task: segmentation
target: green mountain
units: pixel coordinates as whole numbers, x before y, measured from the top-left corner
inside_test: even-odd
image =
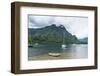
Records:
[[[52,44],[57,43],[63,44],[62,43],[66,44],[79,43],[80,42],[75,35],[73,35],[67,31],[63,25],[57,26],[54,24],[50,25],[52,26],[48,26],[41,28],[36,29],[30,28],[28,30],[28,38],[29,44],[30,44],[34,43],[32,44],[37,43],[54,43]]]
[[[88,37],[84,37],[86,38],[79,39],[80,43],[85,44],[89,43],[88,42]]]

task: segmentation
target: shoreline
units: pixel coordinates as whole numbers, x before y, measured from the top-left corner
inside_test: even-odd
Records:
[[[37,56],[29,57],[28,58],[29,61],[36,60],[53,60],[66,59],[84,59],[89,57],[87,56],[85,56],[73,54],[73,55],[70,53],[61,53],[61,56],[56,57],[50,56],[47,54]]]

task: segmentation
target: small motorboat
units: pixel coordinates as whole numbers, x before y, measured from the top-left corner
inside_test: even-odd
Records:
[[[60,53],[48,53],[49,56],[57,57],[61,55]]]

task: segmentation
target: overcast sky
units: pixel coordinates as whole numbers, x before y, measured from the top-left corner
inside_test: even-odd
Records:
[[[46,26],[50,26],[52,24],[56,24],[56,26],[59,26],[61,23],[66,29],[67,30],[73,35],[75,35],[79,38],[89,37],[88,36],[88,17],[74,17],[69,16],[67,17],[68,16],[64,17],[60,16],[62,17],[54,16],[38,16],[30,15],[29,17],[28,28],[41,28]]]

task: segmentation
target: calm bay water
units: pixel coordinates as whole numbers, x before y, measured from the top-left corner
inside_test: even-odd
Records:
[[[28,60],[47,60],[62,59],[76,59],[87,58],[88,56],[88,45],[86,44],[73,44],[67,45],[67,47],[66,48],[62,48],[61,45],[47,45],[39,44],[39,45],[32,47],[28,47]],[[53,57],[48,55],[48,53],[59,53],[62,55],[58,57]]]

